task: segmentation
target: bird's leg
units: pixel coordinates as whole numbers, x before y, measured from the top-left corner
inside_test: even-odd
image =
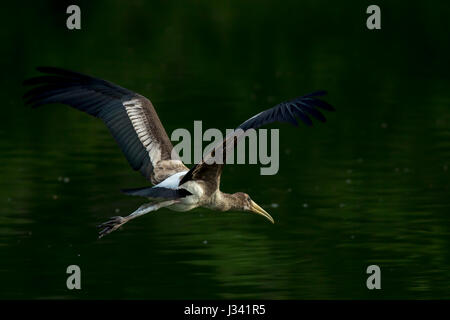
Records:
[[[119,216],[111,217],[108,221],[97,226],[98,228],[103,229],[99,233],[99,239],[106,235],[116,230],[129,221],[145,214],[173,204],[180,200],[170,200],[168,201],[161,201],[163,202],[145,204],[141,206],[135,211],[129,215],[125,217]]]

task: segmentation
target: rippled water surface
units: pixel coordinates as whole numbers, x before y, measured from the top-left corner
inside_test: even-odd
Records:
[[[449,53],[448,36],[444,32],[449,5],[411,4],[405,12],[403,5],[383,3],[383,30],[371,32],[365,28],[365,6],[321,1],[272,5],[267,2],[213,4],[201,0],[187,7],[166,3],[116,2],[84,4],[82,31],[65,30],[65,6],[41,3],[22,11],[10,4],[10,11],[23,12],[24,24],[13,23],[13,15],[2,22],[10,25],[1,31],[11,45],[5,48],[1,95],[3,120],[0,130],[0,298],[166,299],[211,298],[295,299],[450,298],[450,270],[450,134]],[[223,172],[222,189],[229,192],[246,191],[276,219],[274,226],[255,215],[236,212],[218,213],[203,209],[181,214],[164,209],[133,221],[101,240],[96,239],[96,225],[114,215],[127,215],[144,201],[120,194],[119,189],[146,185],[146,181],[131,169],[102,122],[59,104],[32,110],[23,105],[21,80],[36,74],[32,69],[40,64],[60,66],[102,77],[151,98],[169,134],[177,128],[193,129],[193,120],[203,120],[203,128],[232,128],[254,114],[285,99],[319,89],[327,89],[327,99],[338,111],[326,114],[328,123],[296,128],[281,123],[270,127],[280,129],[280,171],[274,176],[260,176],[258,165],[228,165]],[[65,287],[67,265],[78,264],[82,271],[82,291],[70,291]],[[382,291],[368,291],[366,268],[374,263],[382,269]],[[415,25],[413,35],[407,25]]]

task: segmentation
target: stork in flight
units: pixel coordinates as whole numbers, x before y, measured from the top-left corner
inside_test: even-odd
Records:
[[[53,103],[65,104],[103,120],[134,170],[139,170],[144,177],[155,186],[150,187],[122,190],[125,194],[147,198],[151,202],[143,205],[126,217],[117,216],[99,225],[99,238],[116,230],[130,220],[164,207],[177,211],[188,211],[198,207],[204,207],[221,211],[242,211],[251,212],[261,215],[274,224],[273,218],[250,198],[248,194],[240,192],[232,194],[221,192],[219,188],[221,175],[224,164],[217,161],[209,161],[218,149],[224,155],[236,146],[237,136],[228,136],[220,143],[199,163],[189,169],[176,157],[172,156],[173,146],[150,100],[141,95],[107,81],[64,69],[52,67],[40,67],[36,69],[45,74],[24,81],[24,85],[35,86],[23,95],[27,103],[33,107]],[[256,129],[266,124],[277,121],[290,123],[297,126],[297,117],[308,125],[313,125],[309,115],[325,123],[325,118],[317,107],[330,111],[334,111],[333,107],[317,97],[325,95],[326,91],[318,91],[281,103],[254,116],[243,123],[238,128],[241,136],[249,129]]]

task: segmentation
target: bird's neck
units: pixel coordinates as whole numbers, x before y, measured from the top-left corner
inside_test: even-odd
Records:
[[[222,192],[219,190],[217,190],[211,199],[211,208],[215,210],[226,211],[233,209],[235,209],[235,204],[236,200],[234,195]]]

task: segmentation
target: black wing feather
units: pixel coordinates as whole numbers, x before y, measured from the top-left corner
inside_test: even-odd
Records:
[[[139,139],[125,108],[123,103],[132,99],[140,99],[142,102],[145,98],[129,90],[104,80],[96,78],[76,72],[53,67],[38,67],[37,70],[46,74],[23,81],[25,86],[34,86],[24,96],[25,101],[34,108],[45,104],[56,103],[62,103],[101,119],[106,125],[134,170],[139,170],[148,180],[153,169],[149,153]],[[167,145],[167,149],[171,148],[170,140],[167,139],[158,143]],[[149,119],[154,122],[160,119]]]
[[[326,119],[324,116],[317,108],[318,107],[328,111],[334,111],[334,109],[331,105],[317,97],[326,95],[326,91],[318,91],[287,101],[281,103],[251,118],[240,125],[239,128],[245,131],[251,128],[256,129],[266,124],[278,121],[281,122],[288,122],[296,126],[299,124],[295,120],[295,115],[306,124],[310,126],[312,122],[308,115],[309,115],[325,123]]]
[[[258,114],[241,124],[237,129],[242,129],[242,133],[249,129],[256,129],[266,124],[278,121],[281,122],[288,122],[295,126],[298,126],[297,117],[310,127],[313,123],[308,114],[325,123],[326,120],[322,113],[316,107],[316,106],[329,111],[335,111],[332,106],[317,97],[326,95],[326,91],[321,90],[308,94],[302,96],[279,104]],[[217,189],[223,164],[208,164],[204,158],[201,163],[194,165],[184,176],[180,181],[180,185],[190,180],[201,179],[205,176],[213,176],[216,182],[215,187]],[[227,136],[223,142],[214,148],[214,152],[221,149],[222,154],[226,155]],[[234,148],[237,140],[233,138],[235,142],[232,144]],[[211,152],[210,156],[214,157]]]

